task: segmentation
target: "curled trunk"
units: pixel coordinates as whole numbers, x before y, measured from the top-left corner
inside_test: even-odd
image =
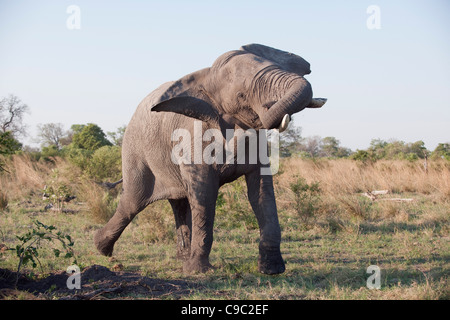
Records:
[[[277,128],[280,124],[284,116],[287,114],[291,115],[302,110],[308,106],[312,99],[312,89],[310,84],[303,78],[297,78],[286,92],[285,95],[268,109],[262,111],[260,118],[264,128],[268,129]]]

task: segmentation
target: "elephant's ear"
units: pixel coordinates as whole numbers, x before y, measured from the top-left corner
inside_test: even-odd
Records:
[[[180,114],[204,121],[217,120],[219,114],[206,95],[199,89],[193,89],[189,84],[195,82],[194,78],[195,74],[193,74],[179,80],[162,86],[155,91],[159,91],[158,98],[150,103],[150,107],[152,111],[161,112],[171,112]]]
[[[195,97],[187,96],[177,96],[161,102],[155,105],[151,109],[152,111],[163,112],[171,112],[180,114],[194,118],[199,120],[208,122],[213,120],[217,120],[219,115],[209,103],[201,99]]]
[[[243,50],[273,62],[279,65],[283,69],[287,71],[295,73],[301,76],[311,73],[310,64],[305,60],[301,57],[291,53],[273,48],[264,45],[258,44],[249,44],[241,47],[240,50]]]
[[[236,123],[245,129],[246,127],[233,117],[228,115],[220,114],[207,102],[201,99],[189,96],[179,96],[161,102],[152,107],[151,111],[164,112],[172,112],[180,114],[206,122],[217,122],[224,137],[226,136],[226,129],[233,129]]]

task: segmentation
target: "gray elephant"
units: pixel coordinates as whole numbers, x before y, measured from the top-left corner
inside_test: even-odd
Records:
[[[247,139],[244,160],[207,162],[198,159],[197,154],[211,144],[205,136],[197,143],[185,145],[184,157],[173,157],[173,150],[182,143],[172,137],[181,129],[195,136],[198,129],[202,134],[215,129],[214,141],[227,143],[231,140],[240,138],[236,134],[230,138],[227,134],[238,129],[260,131],[264,129],[285,129],[291,115],[304,109],[321,107],[327,99],[313,99],[311,85],[302,77],[311,72],[309,63],[297,55],[258,44],[251,44],[221,55],[212,66],[185,76],[177,81],[165,83],[147,96],[139,105],[125,132],[122,149],[124,190],[115,214],[104,227],[95,233],[94,242],[100,253],[107,256],[112,254],[114,245],[124,230],[136,215],[152,202],[164,199],[169,201],[174,212],[177,235],[177,257],[184,259],[183,268],[184,273],[204,272],[210,268],[209,257],[213,241],[213,227],[218,190],[223,185],[244,175],[247,183],[248,197],[260,228],[259,256],[258,263],[259,271],[265,274],[277,274],[285,271],[285,265],[280,252],[281,233],[278,218],[271,174],[262,174],[262,168],[270,165],[258,160],[252,162]],[[223,150],[224,155],[230,150]]]

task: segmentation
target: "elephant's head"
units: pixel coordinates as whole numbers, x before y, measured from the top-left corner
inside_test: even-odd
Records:
[[[243,128],[266,129],[279,128],[281,132],[286,129],[291,115],[306,108],[319,108],[325,103],[327,99],[313,99],[311,85],[302,77],[311,72],[309,63],[297,55],[258,44],[251,44],[242,47],[238,50],[225,53],[216,60],[211,68],[204,69],[186,76],[172,84],[151,107],[153,111],[169,111],[179,113],[206,121],[216,119],[222,120],[230,124],[237,124]]]

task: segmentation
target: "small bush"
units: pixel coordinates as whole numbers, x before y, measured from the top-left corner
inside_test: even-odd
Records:
[[[118,180],[122,177],[122,167],[121,146],[104,146],[97,149],[95,151],[82,149],[69,146],[63,151],[69,161],[86,173],[88,177],[97,181],[101,181],[108,180],[106,181]]]
[[[92,156],[87,166],[87,172],[89,176],[99,181],[108,180],[119,180],[121,177],[122,162],[121,153],[121,148],[117,146],[103,146],[95,151]]]
[[[321,190],[318,182],[313,182],[309,185],[304,178],[298,177],[296,181],[290,184],[290,189],[294,195],[294,199],[293,203],[295,212],[297,213],[303,223],[307,224],[312,217],[318,212],[319,208],[320,200],[320,196]]]
[[[418,155],[415,153],[409,153],[405,155],[405,159],[411,162],[413,162],[419,159]]]
[[[376,161],[376,157],[372,154],[365,150],[358,150],[350,156],[350,159],[358,161],[364,164],[370,163]]]
[[[367,199],[357,195],[351,195],[353,196],[341,197],[339,200],[339,202],[344,211],[351,217],[364,220],[368,218],[370,214],[372,207],[372,203],[370,199]]]
[[[49,245],[55,243],[59,244],[62,250],[53,247],[52,250],[55,257],[60,257],[63,252],[63,258],[73,258],[74,256],[73,248],[74,242],[70,236],[56,230],[56,227],[52,225],[48,226],[36,220],[32,229],[22,236],[15,236],[21,243],[16,246],[15,250],[19,261],[17,271],[16,286],[18,281],[21,267],[31,263],[32,267],[36,268],[38,262],[43,272],[39,257],[39,252],[45,240]],[[75,258],[73,263],[77,263]]]
[[[57,211],[62,212],[66,201],[69,201],[71,194],[69,187],[61,181],[60,177],[60,173],[58,169],[52,169],[51,180],[45,185],[43,190],[44,194],[45,201],[53,206]]]
[[[67,146],[69,147],[63,149],[63,153],[67,156],[67,158],[70,162],[78,167],[82,170],[84,171],[88,168],[93,151],[72,147],[74,146]]]
[[[61,153],[54,144],[49,146],[43,147],[40,155],[44,160],[49,161],[50,159],[61,155]]]

